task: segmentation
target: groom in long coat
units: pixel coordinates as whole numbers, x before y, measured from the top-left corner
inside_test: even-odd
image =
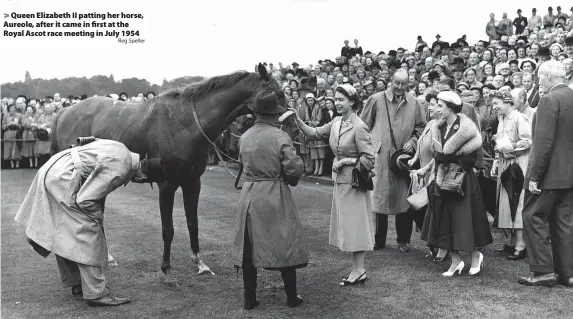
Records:
[[[360,117],[369,127],[376,157],[375,166],[374,188],[372,192],[372,205],[376,220],[375,249],[385,248],[388,225],[388,215],[396,215],[396,221],[397,240],[400,250],[404,252],[410,251],[409,245],[412,232],[412,226],[415,212],[409,212],[409,205],[407,201],[409,184],[407,175],[399,175],[390,170],[389,163],[390,156],[396,149],[393,145],[388,120],[389,115],[397,149],[401,148],[413,155],[417,145],[417,141],[425,126],[419,103],[415,97],[405,91],[408,81],[408,73],[404,70],[397,70],[391,84],[387,90],[373,95],[366,101]]]

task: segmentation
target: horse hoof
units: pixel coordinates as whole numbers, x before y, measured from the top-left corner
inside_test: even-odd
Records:
[[[175,288],[179,287],[178,283],[176,282],[178,281],[166,281],[165,280],[164,285],[170,288]]]

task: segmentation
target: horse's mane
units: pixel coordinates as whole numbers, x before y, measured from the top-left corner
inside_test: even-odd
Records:
[[[238,82],[246,78],[258,79],[259,75],[256,73],[252,73],[245,71],[238,71],[227,75],[215,76],[199,82],[190,84],[182,88],[172,88],[160,93],[158,97],[193,99],[199,99],[208,95],[217,90],[223,89],[234,86]]]

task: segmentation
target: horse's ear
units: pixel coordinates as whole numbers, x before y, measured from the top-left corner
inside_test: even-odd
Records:
[[[259,74],[263,79],[268,80],[270,79],[270,76],[266,68],[263,64],[259,63],[257,67],[258,72]]]

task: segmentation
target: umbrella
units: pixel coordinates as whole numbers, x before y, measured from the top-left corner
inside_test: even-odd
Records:
[[[512,163],[501,175],[500,178],[502,186],[504,187],[508,194],[511,214],[512,222],[515,222],[515,218],[521,192],[523,188],[524,181],[524,177],[523,172],[520,166],[516,163]]]

